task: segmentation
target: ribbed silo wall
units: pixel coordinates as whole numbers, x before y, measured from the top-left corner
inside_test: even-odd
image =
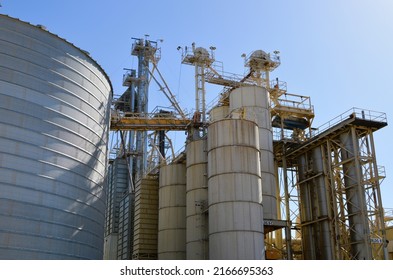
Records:
[[[277,211],[276,179],[275,174],[273,144],[273,138],[271,118],[269,103],[269,96],[267,91],[265,88],[256,86],[246,86],[235,89],[230,92],[230,111],[242,111],[243,118],[256,122],[259,129],[259,143],[261,163],[262,188],[263,192],[264,216],[265,220],[275,220],[278,218]]]
[[[83,51],[62,39],[42,29],[4,15],[0,15],[0,259],[102,259],[103,251],[105,199],[103,186],[106,169],[108,132],[109,126],[109,103],[112,93],[110,81],[99,65]]]
[[[187,259],[203,260],[208,259],[208,220],[207,209],[208,205],[207,172],[207,139],[199,139],[188,142],[186,149],[186,168],[187,166],[186,175],[186,247]]]
[[[233,259],[264,259],[264,242],[262,192],[260,166],[258,128],[255,122],[237,119],[225,119],[212,123],[208,128],[208,194],[209,216],[209,257],[214,260]]]
[[[160,168],[159,181],[159,201],[158,234],[158,260],[182,260],[186,259],[186,165],[183,163],[173,163]]]
[[[159,178],[153,174],[140,179],[136,182],[135,189],[134,223],[133,224],[134,229],[133,236],[133,254],[132,259],[139,260],[157,260],[158,228],[158,198]]]

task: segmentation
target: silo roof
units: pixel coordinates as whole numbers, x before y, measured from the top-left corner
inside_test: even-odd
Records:
[[[107,80],[110,86],[111,92],[112,96],[113,94],[113,87],[111,81],[109,77],[101,65],[91,56],[89,52],[78,47],[72,43],[61,37],[49,31],[42,25],[35,25],[31,23],[3,14],[0,14],[0,17],[2,17],[6,18],[26,24],[41,30],[44,32],[61,40],[65,42],[81,52],[87,56],[98,68],[103,74]]]

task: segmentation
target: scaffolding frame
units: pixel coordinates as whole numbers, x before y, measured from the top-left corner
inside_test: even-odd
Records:
[[[289,223],[295,225],[292,230],[299,228],[303,230],[312,224],[316,225],[313,230],[324,221],[328,220],[330,231],[330,239],[333,245],[333,259],[349,260],[354,259],[388,259],[384,216],[380,188],[380,184],[384,178],[384,168],[377,165],[373,134],[377,130],[387,125],[386,114],[356,108],[349,111],[329,122],[329,126],[324,125],[315,131],[320,131],[305,142],[297,143],[284,138],[275,142],[275,155],[279,162],[278,167],[282,169],[279,175],[283,206],[286,210],[284,215],[289,215]],[[310,221],[301,221],[299,225],[296,220],[290,213],[298,209],[301,217],[301,207],[293,203],[294,197],[299,198],[299,204],[306,203],[301,201],[299,194],[300,186],[299,175],[297,170],[299,157],[308,155],[316,147],[321,149],[323,161],[323,170],[320,174],[312,173],[305,179],[311,181],[321,175],[326,185],[327,198],[329,212],[327,217]],[[294,253],[296,245],[292,242],[289,246],[292,250],[292,257],[297,258]],[[293,179],[289,179],[293,172],[297,173],[297,181],[294,185]],[[292,196],[291,191],[297,193]],[[358,217],[354,222],[354,216]],[[296,236],[292,232],[291,237]]]

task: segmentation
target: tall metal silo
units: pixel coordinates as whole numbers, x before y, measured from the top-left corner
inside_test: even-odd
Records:
[[[173,163],[160,168],[159,183],[159,196],[158,229],[158,260],[182,260],[186,259],[186,165],[183,163]]]
[[[208,193],[209,215],[209,259],[264,259],[264,233],[261,177],[260,169],[258,129],[256,123],[247,120],[235,119],[225,119],[211,123],[208,129]]]
[[[100,66],[85,52],[64,40],[40,28],[7,16],[0,15],[0,259],[103,259],[103,249],[105,200],[103,184],[106,170],[109,121],[109,107],[112,89],[109,79]]]
[[[187,168],[186,175],[186,241],[186,247],[187,259],[196,259],[203,260],[208,259],[208,217],[207,213],[208,201],[207,174],[207,139],[198,139],[188,142],[186,149]]]
[[[230,92],[230,111],[237,111],[242,110],[243,117],[248,120],[254,121],[257,123],[259,131],[259,143],[261,163],[262,189],[263,193],[264,215],[265,220],[278,220],[277,209],[276,181],[274,164],[273,143],[273,138],[271,118],[269,106],[269,97],[266,88],[255,86],[245,86],[235,89]]]

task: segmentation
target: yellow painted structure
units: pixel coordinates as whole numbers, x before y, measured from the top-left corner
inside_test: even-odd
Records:
[[[190,119],[186,119],[173,117],[160,117],[150,116],[147,113],[145,117],[138,114],[121,116],[112,115],[110,128],[115,131],[118,130],[172,130],[180,130],[178,131],[187,130],[188,125],[190,125],[191,121]]]

